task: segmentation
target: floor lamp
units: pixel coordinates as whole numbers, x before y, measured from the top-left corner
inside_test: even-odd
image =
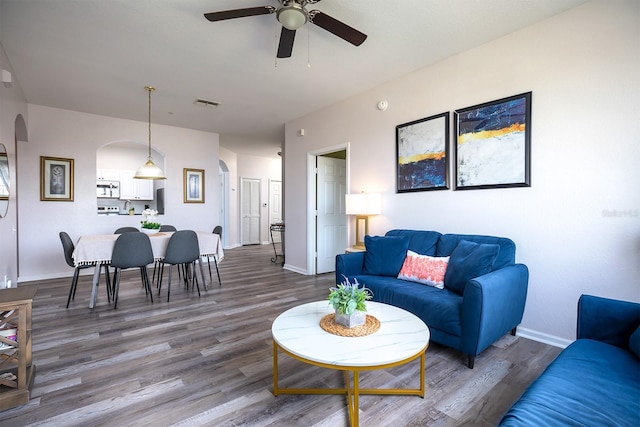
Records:
[[[381,213],[381,193],[360,193],[358,194],[347,194],[345,197],[345,210],[347,215],[356,215],[355,234],[355,243],[352,248],[363,250],[365,249],[364,240],[364,236],[369,235],[368,222],[369,215],[377,215]]]

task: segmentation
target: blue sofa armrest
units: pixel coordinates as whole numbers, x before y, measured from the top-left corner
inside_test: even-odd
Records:
[[[632,302],[609,299],[590,295],[581,295],[578,303],[577,334],[577,339],[586,338],[599,341],[623,348],[627,348],[630,336],[640,324],[640,304]]]
[[[360,275],[363,273],[364,259],[364,252],[354,252],[356,253],[340,254],[336,255],[336,283],[340,283],[344,281],[344,276],[349,277]]]
[[[516,327],[522,321],[526,299],[529,275],[528,268],[522,264],[513,264],[471,280],[466,284],[463,296],[462,309],[462,326],[461,351],[471,356],[476,356],[494,342]]]

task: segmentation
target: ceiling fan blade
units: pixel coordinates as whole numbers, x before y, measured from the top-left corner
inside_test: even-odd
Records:
[[[328,15],[314,9],[314,14],[311,21],[316,25],[328,31],[350,43],[356,46],[359,46],[366,40],[367,36],[354,28],[347,25]]]
[[[238,9],[215,12],[205,13],[204,16],[206,19],[212,22],[244,17],[268,14],[275,12],[275,8],[271,6],[260,6],[262,7],[257,7]]]
[[[293,48],[296,31],[294,30],[290,30],[284,27],[282,27],[280,39],[277,54],[277,58],[286,58],[291,57]]]

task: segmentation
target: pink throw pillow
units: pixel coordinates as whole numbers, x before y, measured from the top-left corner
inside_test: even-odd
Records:
[[[434,257],[426,255],[421,255],[409,250],[408,251],[403,266],[397,278],[399,279],[421,283],[441,289],[444,289],[444,279],[446,271],[448,265],[449,257]]]

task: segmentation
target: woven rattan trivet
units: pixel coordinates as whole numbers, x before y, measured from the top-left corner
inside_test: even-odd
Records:
[[[377,331],[380,327],[380,321],[372,315],[367,314],[365,324],[351,328],[349,328],[335,322],[335,313],[331,313],[323,317],[320,322],[320,325],[322,329],[332,334],[347,337],[359,337],[369,335]]]

